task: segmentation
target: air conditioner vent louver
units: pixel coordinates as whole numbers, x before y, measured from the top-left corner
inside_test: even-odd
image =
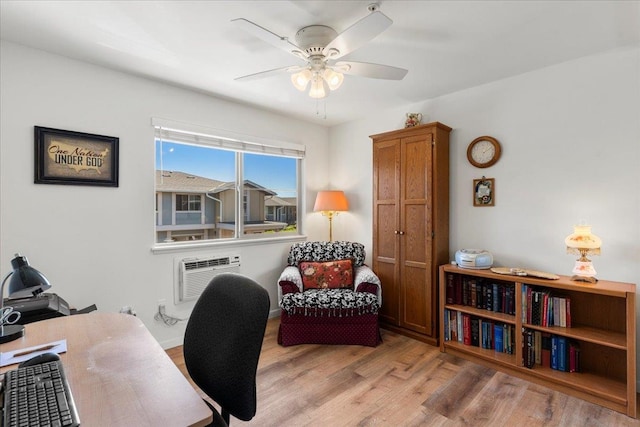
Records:
[[[231,261],[229,257],[225,257],[223,258],[219,258],[202,260],[192,261],[183,261],[185,270],[192,270],[207,267],[211,267],[225,265],[229,265]]]
[[[203,258],[191,258],[179,260],[179,279],[176,285],[176,303],[180,303],[197,299],[202,293],[213,277],[222,272],[239,272],[240,266],[240,255],[228,255]]]

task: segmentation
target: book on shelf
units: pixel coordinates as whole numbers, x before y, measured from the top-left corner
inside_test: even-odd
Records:
[[[570,298],[566,296],[554,295],[547,289],[539,289],[526,285],[522,285],[522,319],[523,323],[546,327],[550,326],[565,327],[571,327]]]
[[[543,367],[551,368],[551,334],[546,332],[541,334],[541,363]]]
[[[455,289],[454,287],[455,275],[450,274],[446,276],[446,303],[449,304],[453,304],[454,302],[454,297]]]
[[[480,344],[480,319],[476,317],[472,317],[471,320],[471,340],[472,346],[479,346]]]
[[[542,333],[539,331],[534,331],[534,348],[535,360],[535,364],[540,365],[542,365]]]
[[[494,348],[496,352],[504,353],[504,343],[503,339],[504,333],[504,329],[503,325],[499,324],[495,324],[494,327]]]
[[[558,345],[557,336],[553,335],[551,337],[551,368],[557,370],[558,368]]]
[[[470,306],[475,307],[477,307],[477,282],[475,278],[473,278],[469,280],[470,292]]]
[[[578,343],[574,342],[575,341],[570,341],[569,346],[569,372],[580,372],[580,349]]]
[[[471,345],[472,344],[471,337],[471,317],[469,314],[465,313],[463,315],[463,344],[467,345]]]
[[[557,336],[557,369],[561,371],[568,371],[567,355],[568,355],[567,339],[562,336]]]

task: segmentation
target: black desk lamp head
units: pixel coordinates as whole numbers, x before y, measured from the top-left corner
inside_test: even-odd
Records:
[[[17,298],[31,296],[35,296],[52,287],[44,275],[34,268],[30,266],[26,257],[16,254],[14,259],[11,260],[13,271],[7,274],[3,280],[0,289],[0,343],[8,342],[21,337],[24,335],[24,326],[15,324],[15,322],[20,319],[8,307],[6,311],[3,307],[3,296],[5,284],[9,278],[8,296]],[[10,322],[9,318],[12,316],[14,317]]]

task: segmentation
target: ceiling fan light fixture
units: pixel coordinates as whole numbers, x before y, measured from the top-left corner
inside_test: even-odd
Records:
[[[309,92],[309,96],[316,99],[320,99],[326,96],[325,84],[325,80],[319,75],[315,75],[311,83],[311,87]]]
[[[332,91],[338,89],[344,81],[344,75],[333,70],[329,68],[324,70],[323,77]]]
[[[300,91],[305,91],[309,83],[312,79],[312,72],[308,69],[306,69],[292,75],[291,80],[294,87]]]

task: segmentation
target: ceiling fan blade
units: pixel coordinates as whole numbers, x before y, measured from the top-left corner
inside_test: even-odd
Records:
[[[240,81],[248,81],[272,76],[273,75],[280,74],[286,72],[296,72],[301,71],[307,67],[303,66],[299,66],[295,65],[296,66],[288,66],[270,70],[260,72],[239,77],[238,77],[233,80]]]
[[[324,48],[323,54],[329,58],[336,59],[349,53],[355,50],[381,33],[391,25],[393,21],[381,12],[375,11],[355,23],[341,33]]]
[[[330,67],[335,70],[346,74],[378,79],[401,80],[405,77],[408,72],[408,70],[396,67],[385,65],[370,63],[347,61],[348,62],[341,61]]]
[[[304,59],[308,57],[308,54],[302,49],[293,43],[286,37],[280,36],[261,26],[243,18],[237,18],[230,21],[235,23],[240,28],[277,48],[281,49],[296,56]]]

